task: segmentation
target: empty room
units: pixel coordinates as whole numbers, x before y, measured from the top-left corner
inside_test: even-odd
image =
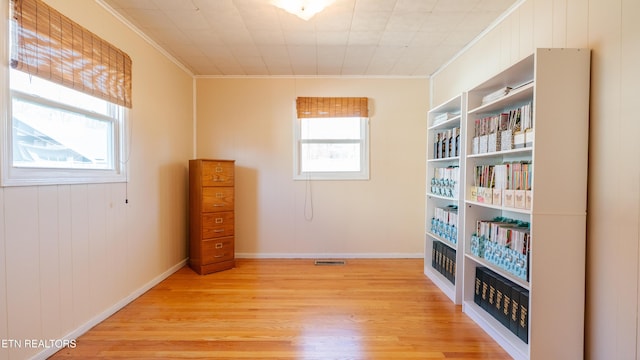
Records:
[[[640,3],[635,0],[343,0],[313,1],[241,0],[2,0],[0,111],[0,360],[57,358],[348,359],[640,359],[640,141],[634,103],[640,76]]]

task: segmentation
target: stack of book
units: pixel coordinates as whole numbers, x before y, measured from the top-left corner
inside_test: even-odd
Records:
[[[473,255],[482,258],[504,270],[524,280],[528,281],[529,269],[529,258],[531,239],[529,224],[527,223],[505,218],[497,218],[491,221],[483,220],[477,221],[475,232],[471,235],[470,242],[470,250]]]
[[[532,182],[533,164],[529,162],[516,162],[499,165],[500,170],[498,174],[500,177],[500,182],[504,184],[503,197],[503,206],[521,209],[531,209],[532,203],[531,204],[532,194],[531,195]]]
[[[499,205],[519,209],[531,209],[531,195],[533,164],[530,162],[515,162],[495,165],[479,165],[474,168],[473,179],[473,184],[469,187],[468,200],[486,204]]]
[[[460,144],[460,127],[449,129],[434,133],[434,142],[433,146],[434,150],[434,154],[433,158],[436,159],[456,157],[459,156]]]
[[[529,291],[523,288],[485,267],[477,267],[475,273],[474,296],[474,302],[501,323],[501,324],[524,342],[528,344],[529,295]]]
[[[472,154],[481,154],[527,147],[532,146],[534,137],[532,109],[531,102],[516,108],[497,114],[482,117],[474,120],[474,135],[472,141]]]
[[[452,198],[458,198],[459,186],[458,182],[459,174],[459,166],[450,166],[445,168],[435,168],[431,182],[430,193],[436,195]]]
[[[486,95],[482,98],[482,103],[483,105],[497,100],[505,96],[510,92],[512,88],[510,87],[504,87]]]
[[[453,284],[455,284],[456,258],[456,251],[450,247],[438,241],[434,241],[432,249],[432,267],[446,278]]]
[[[508,117],[508,123],[506,128],[502,130],[500,148],[503,151],[518,148],[531,147],[534,139],[533,125],[532,106],[530,102],[517,108],[511,110],[504,114]]]
[[[474,132],[472,152],[474,154],[479,154],[495,152],[500,150],[502,132],[507,129],[509,122],[509,118],[507,113],[502,113],[477,119],[474,122]]]
[[[436,235],[454,244],[457,244],[457,239],[458,207],[455,205],[450,205],[445,208],[440,208],[438,207],[434,209],[434,215],[431,221],[431,232]]]
[[[450,119],[460,116],[460,112],[459,111],[457,112],[446,112],[437,114],[433,117],[432,126],[436,126]]]

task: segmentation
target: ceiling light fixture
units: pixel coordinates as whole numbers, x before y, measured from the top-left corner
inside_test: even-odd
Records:
[[[329,5],[336,0],[272,0],[271,3],[275,6],[284,10],[306,21],[310,19],[315,15],[323,10]]]

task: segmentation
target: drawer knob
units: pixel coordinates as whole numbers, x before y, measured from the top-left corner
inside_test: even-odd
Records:
[[[221,249],[223,247],[223,243],[216,243],[215,246],[216,249]]]
[[[215,228],[214,233],[220,233],[224,232],[224,229],[216,229]]]
[[[215,221],[216,224],[222,224],[223,222],[223,218],[216,218]]]

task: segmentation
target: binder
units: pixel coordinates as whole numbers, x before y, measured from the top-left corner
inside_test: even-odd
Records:
[[[441,273],[446,279],[450,280],[449,275],[451,260],[449,256],[449,247],[443,247],[443,267]]]
[[[503,285],[503,296],[501,313],[499,319],[503,326],[504,326],[510,330],[511,303],[512,297],[512,292],[511,290],[514,285],[510,280],[506,280]]]
[[[455,283],[454,274],[455,254],[455,250],[449,247],[447,247],[447,257],[448,261],[447,266],[446,277],[451,283]]]
[[[501,277],[497,279],[495,287],[496,291],[493,312],[492,316],[502,323],[501,319],[502,315],[502,310],[504,294],[505,282],[507,280]]]
[[[441,252],[441,248],[442,244],[439,242],[434,243],[437,244],[436,251],[436,265],[435,269],[439,272],[441,272],[442,256]]]
[[[488,302],[487,306],[486,311],[493,316],[495,312],[495,304],[496,288],[496,284],[497,280],[495,275],[492,273],[490,277],[489,284]]]
[[[485,310],[487,309],[488,291],[489,287],[489,270],[485,268],[485,269],[482,273],[481,294],[481,304],[480,302],[481,307]]]
[[[437,269],[436,263],[437,264],[436,260],[437,256],[437,250],[438,242],[434,241],[432,244],[432,262],[431,264],[432,268]]]
[[[519,286],[516,285],[511,288],[511,313],[509,321],[509,327],[512,333],[517,336],[519,327],[520,315],[520,300],[521,294]]]
[[[476,267],[475,271],[474,288],[474,302],[479,306],[481,306],[481,299],[482,279],[484,268],[482,267]]]
[[[518,325],[518,337],[526,343],[528,343],[528,320],[529,316],[528,312],[529,300],[529,293],[526,289],[522,289],[520,293],[520,308]]]

